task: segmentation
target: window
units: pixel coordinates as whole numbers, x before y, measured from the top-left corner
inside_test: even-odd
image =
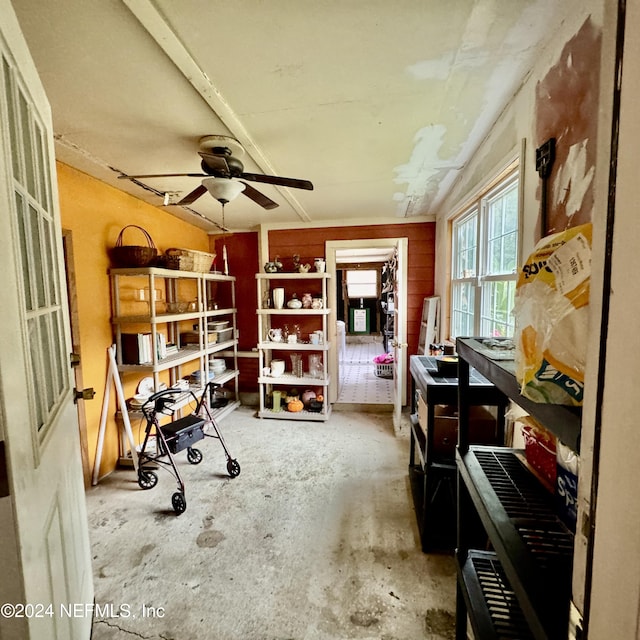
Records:
[[[451,337],[466,336],[512,336],[514,329],[513,309],[518,262],[518,173],[512,175],[482,197],[453,222],[451,314]]]
[[[56,241],[56,224],[51,193],[51,167],[47,150],[47,129],[38,119],[33,103],[23,89],[18,77],[4,57],[0,66],[0,81],[4,81],[4,92],[7,98],[8,130],[11,135],[15,225],[17,230],[17,243],[22,267],[20,283],[24,305],[24,315],[26,340],[26,358],[34,429],[43,437],[55,414],[67,395],[71,381],[68,366],[68,347],[63,316],[63,296],[60,290],[59,263]]]
[[[376,298],[378,295],[378,279],[377,271],[373,270],[350,270],[346,272],[347,296],[350,298]]]

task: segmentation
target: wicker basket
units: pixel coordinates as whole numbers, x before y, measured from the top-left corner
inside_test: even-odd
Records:
[[[145,267],[151,265],[156,258],[158,251],[149,233],[143,228],[136,225],[126,225],[120,232],[116,241],[116,245],[108,252],[113,266],[118,267]],[[142,232],[146,238],[147,246],[133,245],[123,245],[123,238],[125,230],[129,228],[135,228]]]
[[[154,262],[154,266],[168,269],[177,270],[181,270],[181,261],[179,256],[171,256],[166,254],[159,255]]]
[[[189,249],[172,248],[165,250],[165,255],[169,256],[172,258],[178,258],[180,270],[206,273],[210,271],[216,256],[215,252],[214,254]]]
[[[193,271],[193,257],[182,250],[178,249],[167,249],[162,257],[161,255],[163,266],[170,269],[186,271]]]

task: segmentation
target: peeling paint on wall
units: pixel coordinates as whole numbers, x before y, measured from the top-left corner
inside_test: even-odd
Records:
[[[426,83],[433,87],[433,99],[425,103],[421,112],[425,125],[414,137],[414,149],[407,163],[394,168],[397,183],[407,184],[404,199],[398,194],[393,198],[398,202],[396,215],[405,216],[430,213],[439,206],[465,166],[481,146],[506,104],[513,99],[536,60],[541,44],[547,41],[557,26],[550,26],[549,16],[557,12],[557,0],[519,0],[506,4],[493,0],[480,0],[474,2],[459,40],[452,48],[440,46],[432,57],[415,61],[405,68],[405,73],[417,82]],[[442,33],[442,42],[449,42]]]
[[[431,186],[431,181],[439,175],[443,167],[438,165],[444,164],[439,155],[447,130],[444,125],[430,125],[419,130],[414,137],[414,146],[410,159],[406,164],[395,167],[393,171],[397,174],[394,180],[395,184],[407,184],[406,198],[399,202],[397,209],[397,216],[408,215],[410,203],[420,199],[425,195]]]
[[[593,181],[595,170],[601,40],[602,36],[601,30],[588,18],[574,37],[566,43],[558,61],[536,86],[535,149],[550,138],[556,137],[556,160],[549,179],[549,194],[546,233],[551,233],[592,220],[593,198]]]
[[[557,212],[559,216],[563,213],[569,223],[575,215],[579,213],[586,195],[591,186],[595,172],[595,166],[587,167],[587,150],[588,140],[584,140],[570,147],[566,162],[558,168],[556,179],[553,186],[553,200],[556,204]]]

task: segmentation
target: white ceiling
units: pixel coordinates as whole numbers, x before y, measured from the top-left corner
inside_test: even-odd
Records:
[[[207,134],[231,135],[240,141],[246,150],[245,171],[308,179],[315,185],[313,192],[250,183],[281,205],[268,212],[242,195],[226,206],[225,227],[245,231],[263,223],[382,222],[435,214],[444,194],[519,85],[570,3],[547,0],[251,0],[241,2],[210,0],[13,0],[13,4],[52,105],[58,159],[155,205],[163,206],[163,193],[168,192],[173,203],[200,184],[197,178],[166,178],[142,180],[152,190],[116,177],[120,174],[199,172],[198,139]],[[188,208],[168,206],[172,213],[212,231],[221,223],[221,206],[207,193]]]

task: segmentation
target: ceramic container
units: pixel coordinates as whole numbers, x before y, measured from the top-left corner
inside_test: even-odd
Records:
[[[285,364],[284,360],[272,360],[270,364],[271,374],[272,377],[279,377],[283,375],[285,371]]]
[[[284,305],[285,292],[284,288],[278,287],[274,288],[272,293],[274,306],[275,309],[283,309]]]
[[[278,390],[274,390],[272,393],[272,412],[280,412],[281,408],[282,392]]]

